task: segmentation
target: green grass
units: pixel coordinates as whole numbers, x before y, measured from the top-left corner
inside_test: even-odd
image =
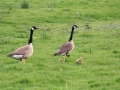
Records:
[[[25,0],[12,0],[10,1],[6,0],[2,0],[0,3],[0,47],[0,90],[120,90],[119,82],[120,84],[120,65],[119,67],[120,61],[120,38],[119,40],[120,34],[120,12],[119,7],[120,9],[120,4],[119,0],[114,1],[112,0],[100,0],[102,1],[94,0],[78,0],[74,1],[70,0],[69,1],[61,0],[51,1],[53,0],[43,0],[45,1],[31,0],[32,1],[27,0],[27,3],[29,3],[29,8],[25,9],[21,9],[21,3]],[[41,29],[35,31],[33,36],[34,54],[28,59],[27,59],[25,64],[21,63],[20,62],[11,58],[7,58],[7,54],[8,54],[17,48],[27,44],[29,37],[29,29],[34,25]],[[72,24],[77,24],[79,27],[74,34],[73,41],[74,39],[75,47],[73,51],[72,51],[70,56],[64,64],[57,61],[61,56],[54,57],[53,55],[57,50],[61,44],[65,43],[68,39],[70,34]],[[82,65],[78,65],[75,63],[77,59],[81,57],[83,57],[84,61]],[[90,25],[90,29],[86,29],[86,25]]]

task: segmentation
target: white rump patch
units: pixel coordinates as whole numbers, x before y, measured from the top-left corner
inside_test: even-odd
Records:
[[[23,55],[13,55],[12,57],[16,59],[18,59],[22,58]]]

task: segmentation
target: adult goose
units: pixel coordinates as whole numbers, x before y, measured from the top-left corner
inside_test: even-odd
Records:
[[[79,27],[77,25],[73,25],[72,28],[71,34],[69,40],[69,41],[62,45],[54,55],[54,56],[63,54],[64,55],[68,56],[69,58],[70,54],[69,54],[74,48],[74,43],[72,39],[73,39],[73,34],[75,29]]]
[[[33,49],[32,40],[34,30],[39,29],[37,27],[33,26],[30,31],[30,37],[27,45],[24,46],[17,49],[11,53],[6,56],[10,57],[21,61],[24,63],[25,63],[25,59],[29,58],[33,53]]]

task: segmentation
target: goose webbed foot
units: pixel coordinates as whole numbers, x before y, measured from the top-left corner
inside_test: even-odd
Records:
[[[70,55],[66,55],[69,57],[70,57]]]
[[[70,54],[66,54],[67,57],[70,57]]]

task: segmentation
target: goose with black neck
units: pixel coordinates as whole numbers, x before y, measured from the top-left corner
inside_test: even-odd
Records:
[[[69,42],[67,42],[62,45],[61,46],[58,50],[54,55],[54,56],[59,55],[65,55],[69,57],[71,55],[69,54],[74,48],[73,35],[75,29],[79,27],[77,25],[73,25],[72,28],[72,29],[69,40],[67,41]]]
[[[11,53],[6,56],[10,57],[21,61],[24,63],[25,63],[25,60],[30,57],[33,53],[33,47],[32,43],[33,35],[34,30],[39,29],[37,27],[33,26],[30,30],[30,37],[27,45],[24,46],[17,49]]]

